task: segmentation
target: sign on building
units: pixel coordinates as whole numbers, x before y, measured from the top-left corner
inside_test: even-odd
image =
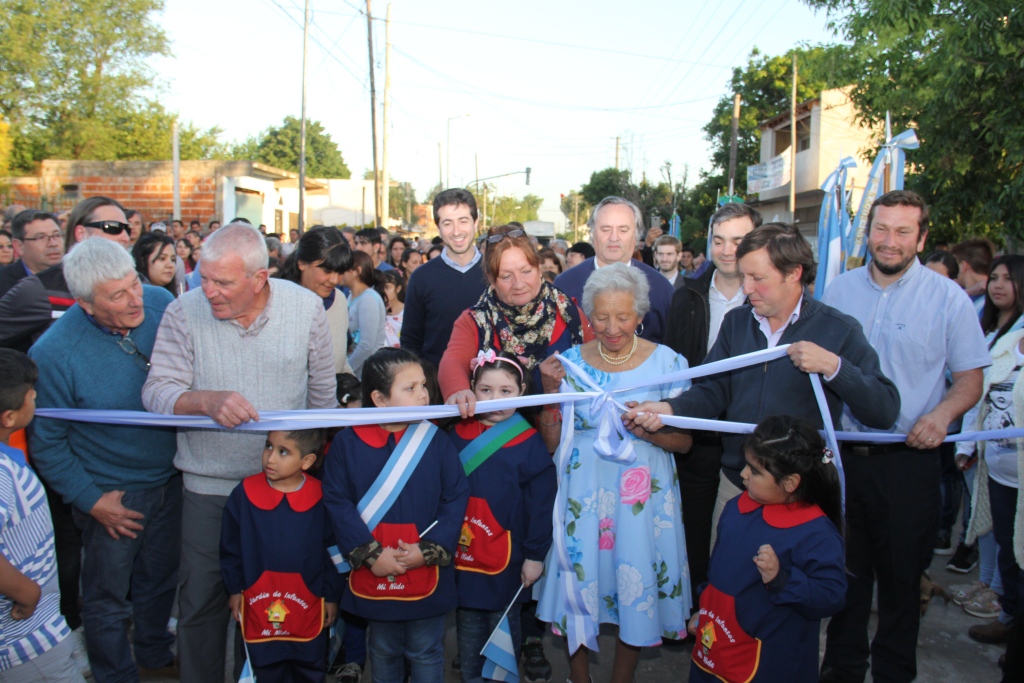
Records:
[[[790,182],[791,173],[790,156],[790,149],[788,148],[780,154],[763,163],[747,167],[747,192],[751,194],[773,189],[783,186]]]

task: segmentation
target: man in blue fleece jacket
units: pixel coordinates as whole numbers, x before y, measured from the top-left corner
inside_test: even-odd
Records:
[[[96,683],[136,678],[138,669],[159,669],[173,665],[172,637],[167,628],[177,583],[181,533],[181,479],[173,465],[177,437],[174,428],[135,427],[70,421],[38,417],[30,441],[33,465],[74,509],[75,522],[83,533],[83,621],[87,650]],[[64,258],[64,275],[76,303],[35,343],[29,354],[39,366],[38,407],[143,410],[141,393],[161,316],[174,297],[164,289],[141,285],[132,257],[118,243],[92,238],[81,243]],[[128,637],[129,622],[134,621],[134,661]]]
[[[805,419],[820,429],[824,424],[807,373],[820,373],[834,429],[840,429],[844,403],[862,423],[881,429],[891,428],[899,415],[900,397],[894,383],[882,374],[878,357],[855,319],[813,299],[805,287],[814,282],[816,269],[812,248],[793,225],[770,222],[746,234],[736,253],[748,303],[727,313],[717,339],[704,364],[789,343],[788,357],[694,380],[693,388],[666,402],[645,402],[624,415],[625,420],[656,430],[661,424],[655,413],[734,421],[756,424],[768,416],[784,414]],[[713,521],[712,547],[724,504],[742,492],[741,471],[746,463],[742,447],[747,435],[723,434],[722,472]]]

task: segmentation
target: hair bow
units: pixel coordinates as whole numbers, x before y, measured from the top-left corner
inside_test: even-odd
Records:
[[[835,456],[833,452],[830,448],[826,447],[823,450],[822,462],[826,464],[833,463]]]
[[[475,371],[479,367],[485,364],[497,362],[497,353],[492,349],[485,351],[479,351],[476,357],[470,360],[470,367],[471,371]]]

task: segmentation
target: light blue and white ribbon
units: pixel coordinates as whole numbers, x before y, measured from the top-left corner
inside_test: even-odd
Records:
[[[847,156],[840,161],[837,169],[830,174],[821,187],[824,194],[818,228],[818,268],[815,289],[815,299],[820,300],[831,281],[845,270],[845,237],[849,231],[850,217],[846,209],[846,188],[849,169],[857,167],[854,157]]]

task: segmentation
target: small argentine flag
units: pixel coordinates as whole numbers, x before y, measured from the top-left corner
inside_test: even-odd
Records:
[[[238,683],[256,683],[256,678],[252,670],[247,646],[244,640],[242,640],[246,658],[243,666]]]
[[[351,568],[344,558],[338,546],[334,545],[329,547],[328,550],[329,556],[339,573],[346,573],[352,570]]]
[[[482,674],[482,678],[497,681],[508,681],[512,683],[518,683],[520,679],[518,671],[518,665],[515,653],[515,647],[512,639],[507,610],[480,652],[485,658]],[[515,602],[523,588],[522,585],[510,604],[509,609]]]

